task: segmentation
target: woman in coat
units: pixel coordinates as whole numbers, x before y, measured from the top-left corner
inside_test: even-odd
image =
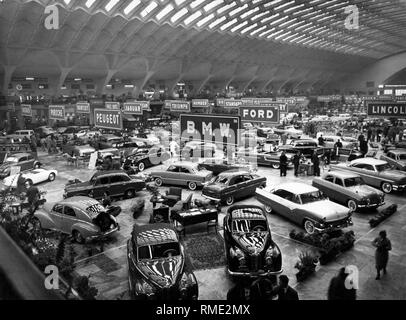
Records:
[[[382,230],[379,234],[379,235],[372,243],[373,246],[376,247],[375,257],[376,263],[376,267],[377,273],[376,280],[380,280],[380,271],[383,270],[383,273],[386,274],[386,269],[389,257],[389,251],[392,249],[390,240],[387,237],[386,231]]]

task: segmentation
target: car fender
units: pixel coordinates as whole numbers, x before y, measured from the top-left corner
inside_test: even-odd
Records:
[[[305,220],[309,220],[313,222],[316,225],[320,224],[321,222],[319,218],[315,217],[315,215],[311,212],[300,209],[293,209],[292,214],[303,218],[301,220],[301,224],[302,226]]]
[[[49,214],[49,213],[43,210],[39,209],[40,210],[35,211],[34,216],[35,217],[40,221],[41,225],[42,228],[47,229],[59,229],[59,225],[58,227],[55,222]]]
[[[71,234],[74,230],[80,232],[81,236],[85,238],[96,235],[99,233],[100,233],[100,228],[97,226],[96,225],[80,221],[75,223],[71,226],[71,228],[70,232]]]

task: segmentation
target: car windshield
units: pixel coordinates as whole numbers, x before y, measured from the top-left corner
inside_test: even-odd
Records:
[[[313,191],[315,192],[311,192],[303,194],[300,195],[301,200],[302,204],[306,204],[319,201],[324,200],[326,199],[324,195],[319,191]]]
[[[180,252],[180,248],[179,243],[175,242],[169,242],[167,243],[158,244],[154,245],[140,246],[138,249],[138,259],[141,260],[146,260],[155,259],[166,258],[174,256],[179,256],[181,251]]]
[[[386,164],[376,165],[376,169],[378,172],[382,172],[386,170],[390,170],[391,168],[391,167],[388,163],[384,163]]]
[[[238,220],[233,220],[232,227],[232,232],[235,233],[240,233],[259,232],[266,231],[267,229],[267,224],[265,220],[259,220],[251,219],[253,220],[241,219],[236,219]]]
[[[217,177],[216,177],[214,181],[216,183],[220,184],[227,185],[229,181],[229,178],[225,176],[221,176],[221,175]]]
[[[363,180],[361,177],[351,177],[353,178],[349,178],[345,179],[345,183],[344,181],[346,187],[352,187],[360,185],[364,185],[364,181]]]
[[[16,163],[18,163],[18,158],[14,157],[8,157],[5,162]]]

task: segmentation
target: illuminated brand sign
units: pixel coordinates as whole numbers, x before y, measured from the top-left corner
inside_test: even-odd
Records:
[[[65,106],[59,105],[50,105],[49,108],[49,119],[58,120],[65,120]]]
[[[32,117],[32,110],[31,105],[25,104],[21,104],[21,108],[22,116],[31,117]]]
[[[94,109],[94,114],[95,126],[99,128],[122,130],[123,126],[122,125],[122,115],[121,110],[107,109]]]
[[[367,106],[367,112],[368,116],[372,116],[374,117],[378,116],[387,117],[406,118],[406,103],[385,103],[373,102],[369,102]]]
[[[90,104],[87,102],[79,102],[77,103],[76,104],[76,112],[78,113],[82,113],[89,114],[90,112]]]
[[[271,123],[275,123],[275,124],[279,123],[280,119],[280,105],[276,105],[271,107],[251,106],[244,106],[240,108],[241,121],[252,122]]]

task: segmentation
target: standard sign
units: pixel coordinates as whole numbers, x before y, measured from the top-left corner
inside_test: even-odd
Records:
[[[50,105],[49,108],[49,119],[58,120],[65,120],[65,106],[59,105]]]
[[[31,105],[25,104],[21,104],[21,108],[22,116],[31,117],[32,117],[32,110]]]
[[[272,107],[250,106],[241,106],[240,111],[241,121],[252,122],[269,123],[273,123],[278,124],[280,120],[280,109],[278,105]]]
[[[89,114],[90,112],[90,104],[87,102],[80,102],[76,103],[76,112],[79,113]]]
[[[188,115],[182,114],[180,117],[181,139],[188,142],[191,138],[196,141],[203,141],[231,145],[239,145],[239,140],[240,118],[237,116],[232,117],[225,116],[203,115]]]
[[[210,106],[209,101],[208,99],[193,99],[192,102],[192,107],[194,108],[196,107],[205,108]]]
[[[95,126],[99,128],[122,130],[122,117],[121,110],[105,109],[95,109],[94,112]]]
[[[170,111],[179,112],[189,112],[191,111],[190,102],[188,101],[171,101],[170,107]]]
[[[221,107],[230,108],[234,108],[239,107],[243,104],[241,100],[229,99],[220,98],[216,99],[216,106]]]
[[[120,103],[118,102],[105,102],[105,107],[106,109],[115,110],[120,110]]]
[[[367,108],[367,112],[368,116],[376,117],[377,116],[387,117],[402,118],[406,118],[406,104],[405,102],[401,103],[387,103],[373,102],[369,102]]]
[[[123,112],[126,114],[142,115],[143,114],[143,110],[147,110],[143,108],[143,104],[141,101],[140,103],[136,102],[130,102],[128,103],[124,103],[123,106]]]

